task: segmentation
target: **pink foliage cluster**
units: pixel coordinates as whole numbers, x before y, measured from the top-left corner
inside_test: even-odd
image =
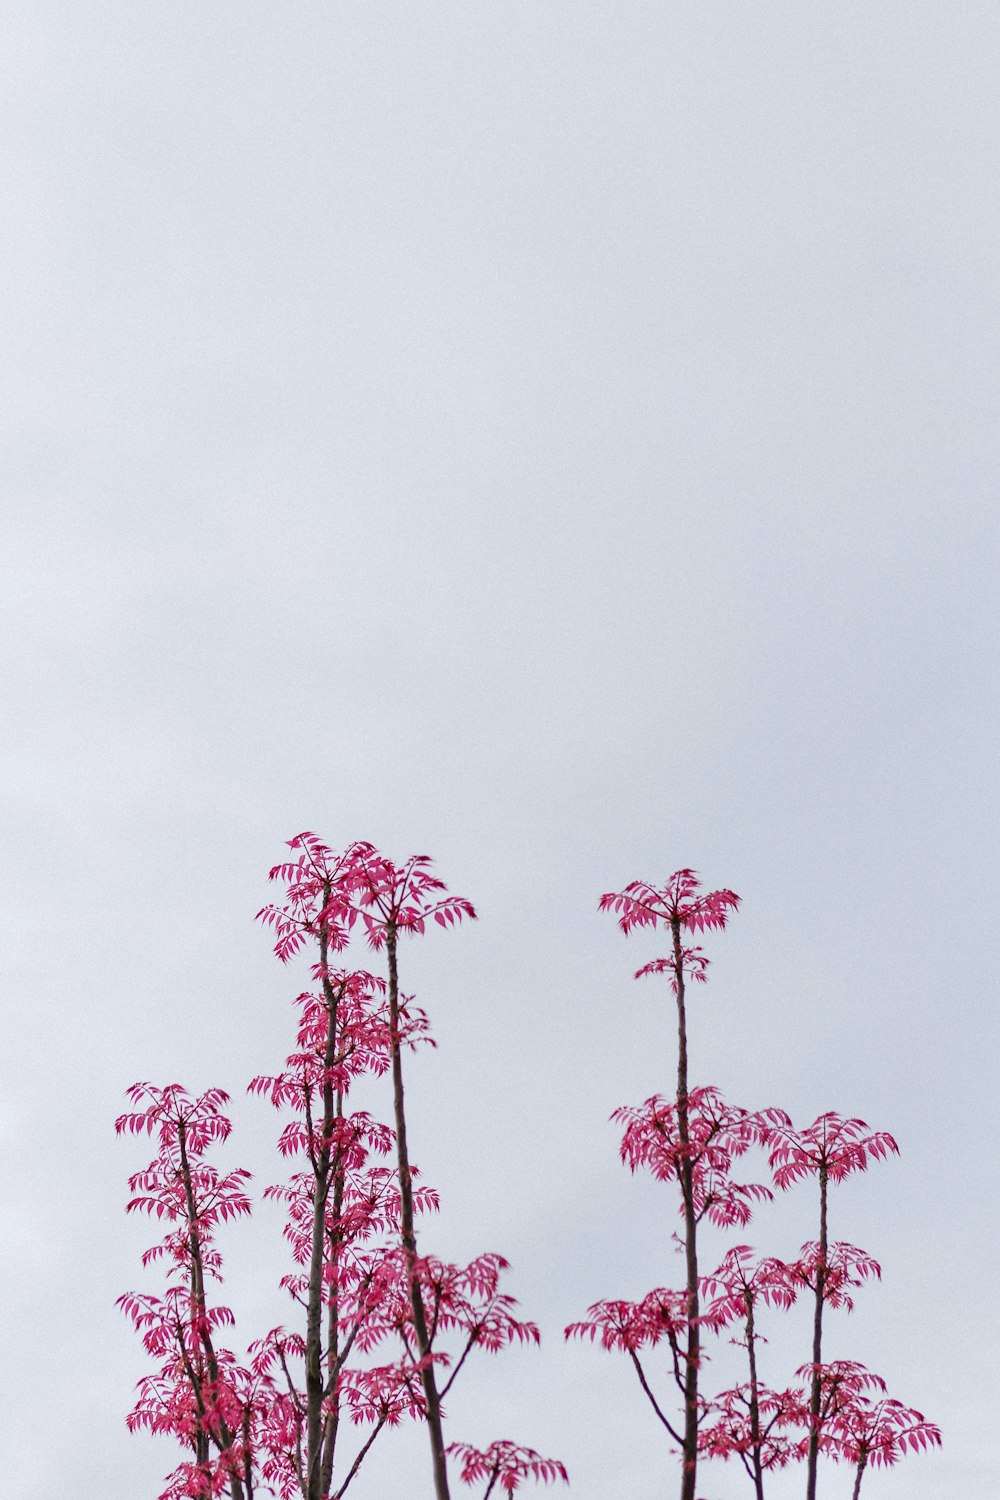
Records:
[[[599,1342],[604,1349],[633,1353],[646,1346],[654,1346],[665,1338],[679,1360],[678,1336],[688,1327],[689,1321],[686,1292],[656,1288],[637,1302],[614,1299],[599,1302],[589,1307],[586,1319],[568,1326],[566,1333],[567,1337],[589,1338],[591,1342]],[[713,1323],[711,1316],[698,1321]]]
[[[532,1449],[501,1440],[493,1443],[483,1452],[465,1444],[452,1444],[449,1449],[461,1463],[461,1479],[468,1484],[487,1479],[484,1500],[497,1484],[508,1495],[513,1494],[527,1477],[547,1483],[559,1479],[569,1482],[565,1466],[557,1460],[543,1458]]]
[[[886,1395],[885,1382],[854,1361],[834,1361],[819,1368],[822,1397],[822,1418],[821,1447],[836,1460],[845,1460],[857,1468],[894,1464],[909,1451],[914,1452],[941,1445],[940,1429],[919,1412]]]
[[[606,893],[600,898],[599,910],[613,912],[618,918],[620,929],[627,935],[636,928],[663,926],[669,928],[675,925],[693,932],[722,929],[726,926],[729,914],[739,908],[740,898],[731,890],[723,889],[701,894],[701,880],[693,869],[685,868],[677,871],[660,888],[643,881],[630,882],[621,892]]]
[[[771,1136],[769,1158],[776,1185],[783,1190],[822,1171],[831,1182],[839,1182],[855,1171],[865,1171],[871,1162],[886,1159],[889,1154],[898,1154],[898,1144],[888,1132],[870,1132],[865,1120],[846,1118],[835,1112],[827,1112],[802,1131],[792,1130],[790,1121],[776,1122]]]
[[[703,1425],[699,1432],[699,1451],[708,1459],[737,1459],[752,1477],[755,1452],[762,1472],[783,1468],[789,1463],[802,1457],[802,1434],[808,1424],[808,1407],[804,1390],[798,1386],[776,1391],[758,1382],[755,1388],[748,1382],[720,1392],[703,1404]],[[755,1437],[751,1414],[757,1408],[757,1433]]]
[[[157,1368],[139,1382],[137,1400],[127,1419],[130,1430],[144,1429],[174,1438],[194,1454],[170,1475],[162,1500],[185,1496],[207,1497],[225,1493],[243,1481],[252,1468],[263,1415],[272,1394],[266,1377],[239,1363],[229,1349],[217,1343],[217,1333],[235,1323],[230,1308],[210,1302],[206,1282],[221,1279],[221,1259],[213,1237],[218,1224],[249,1214],[251,1206],[246,1187],[250,1174],[242,1169],[223,1174],[203,1159],[206,1149],[229,1138],[231,1125],[224,1111],[229,1096],[217,1088],[193,1098],[178,1084],[160,1088],[142,1082],[127,1090],[130,1102],[143,1106],[118,1117],[116,1132],[157,1137],[159,1150],[148,1168],[131,1176],[128,1211],[149,1214],[166,1225],[166,1234],[143,1254],[143,1264],[166,1261],[167,1287],[162,1297],[128,1292],[117,1301],[135,1327]]]
[[[700,1086],[687,1094],[687,1142],[682,1139],[678,1124],[678,1103],[656,1095],[637,1107],[623,1107],[613,1112],[612,1119],[625,1126],[620,1151],[622,1159],[634,1172],[642,1166],[661,1182],[677,1181],[682,1161],[691,1163],[697,1217],[726,1228],[748,1223],[756,1203],[772,1198],[772,1190],[760,1183],[734,1183],[731,1174],[732,1162],[753,1147],[770,1141],[775,1124],[789,1122],[783,1111],[773,1109],[753,1112],[726,1103],[717,1088]]]

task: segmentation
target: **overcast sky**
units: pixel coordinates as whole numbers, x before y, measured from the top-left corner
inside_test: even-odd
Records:
[[[3,22],[3,964],[0,1465],[11,1500],[152,1500],[179,1456],[169,1443],[128,1437],[123,1419],[146,1361],[113,1299],[157,1280],[138,1266],[149,1228],[124,1221],[125,1179],[149,1154],[112,1134],[125,1087],[138,1077],[229,1089],[237,1126],[225,1160],[272,1181],[277,1120],[243,1089],[289,1050],[299,974],[282,970],[253,919],[285,839],[309,827],[335,845],[366,837],[397,857],[425,851],[481,920],[404,949],[404,980],[430,1012],[440,1046],[410,1066],[411,1150],[444,1202],[422,1245],[454,1259],[495,1248],[513,1262],[507,1286],[542,1329],[542,1350],[473,1362],[449,1405],[449,1439],[510,1436],[567,1462],[577,1500],[661,1500],[677,1470],[625,1362],[561,1337],[592,1301],[676,1281],[674,1198],[622,1170],[610,1111],[671,1086],[674,1052],[668,996],[629,977],[658,941],[624,937],[595,909],[600,892],[689,865],[744,897],[692,1016],[692,1074],[747,1106],[783,1105],[800,1125],[833,1108],[895,1133],[902,1156],[836,1192],[831,1230],[880,1258],[885,1281],[830,1321],[829,1354],[862,1359],[944,1429],[945,1449],[865,1479],[869,1500],[971,1500],[1000,1491],[996,1439],[996,659],[1000,358],[1000,14],[994,0],[848,0],[805,6],[780,0],[509,0],[496,4],[13,0]],[[265,1211],[224,1237],[229,1293],[247,1339],[285,1316],[279,1222]],[[351,1497],[431,1496],[423,1432],[382,1440]],[[762,1215],[743,1238],[788,1255],[815,1232],[808,1193]],[[808,1357],[807,1310],[770,1329],[774,1384]],[[738,1500],[747,1481],[723,1466],[702,1474],[704,1500]],[[828,1500],[850,1494],[843,1472],[822,1480]],[[801,1472],[772,1494],[800,1495]]]

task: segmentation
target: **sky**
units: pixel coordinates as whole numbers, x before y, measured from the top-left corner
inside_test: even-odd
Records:
[[[421,1245],[451,1259],[497,1249],[512,1262],[506,1287],[542,1331],[542,1348],[472,1362],[448,1405],[451,1441],[512,1437],[567,1463],[576,1500],[660,1500],[677,1469],[625,1363],[561,1335],[594,1301],[676,1282],[674,1200],[621,1168],[611,1110],[670,1088],[675,1062],[669,994],[630,975],[659,948],[597,913],[599,894],[688,865],[744,898],[692,1008],[692,1075],[750,1108],[780,1104],[801,1125],[832,1108],[894,1133],[902,1154],[837,1190],[832,1231],[879,1258],[884,1279],[829,1322],[829,1354],[861,1359],[944,1430],[944,1448],[864,1480],[871,1500],[996,1494],[996,865],[995,733],[1000,360],[1000,16],[994,3],[568,0],[404,4],[13,0],[3,45],[2,741],[3,783],[0,1296],[5,1346],[0,1464],[11,1500],[152,1500],[179,1455],[123,1426],[145,1359],[114,1298],[157,1283],[138,1263],[149,1228],[125,1219],[126,1179],[147,1157],[112,1128],[134,1079],[225,1087],[234,1097],[228,1162],[275,1181],[276,1118],[244,1086],[286,1055],[302,973],[281,968],[254,918],[285,840],[309,828],[335,846],[367,838],[397,858],[426,852],[480,920],[405,948],[402,979],[429,1012],[439,1047],[414,1058],[408,1076],[411,1151],[443,1202]],[[280,1224],[268,1206],[222,1237],[229,1297],[247,1339],[284,1317]],[[381,1440],[351,1496],[431,1496],[424,1433]],[[766,1208],[743,1237],[769,1253],[792,1253],[815,1232],[807,1194]],[[769,1329],[775,1385],[809,1354],[803,1308]],[[703,1500],[737,1500],[746,1479],[722,1465],[701,1474]],[[828,1472],[820,1493],[847,1497],[850,1474]],[[802,1492],[798,1473],[769,1490],[777,1500]]]

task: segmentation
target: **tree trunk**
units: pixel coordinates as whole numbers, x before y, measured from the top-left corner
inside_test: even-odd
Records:
[[[756,1366],[753,1294],[749,1290],[746,1294],[746,1304],[747,1314],[746,1327],[750,1374],[750,1401],[749,1408],[753,1470],[756,1500],[764,1500],[763,1471],[761,1451],[757,1365]]]
[[[822,1323],[826,1277],[827,1243],[827,1166],[824,1160],[819,1168],[820,1192],[820,1222],[819,1253],[816,1283],[812,1353],[813,1372],[810,1391],[810,1429],[807,1460],[807,1500],[816,1500],[820,1409],[821,1401],[821,1379],[818,1367],[821,1363],[822,1343]]]
[[[855,1481],[852,1494],[852,1500],[859,1500],[862,1478],[866,1466],[868,1454],[864,1453],[858,1464]]]
[[[332,1464],[325,1464],[324,1439],[329,1429],[324,1410],[326,1375],[323,1344],[324,1272],[327,1256],[326,1216],[332,1175],[337,1169],[331,1150],[331,1135],[335,1115],[334,1092],[328,1073],[335,1060],[337,1035],[337,995],[328,978],[329,938],[328,922],[321,917],[319,927],[319,951],[322,989],[327,1013],[323,1066],[325,1075],[321,1087],[322,1112],[318,1142],[311,1140],[309,1154],[314,1176],[313,1211],[307,1304],[305,1373],[306,1391],[306,1500],[322,1500],[328,1488]],[[323,886],[323,911],[330,903],[331,885],[328,879]],[[307,1125],[312,1133],[313,1121],[307,1104]]]
[[[673,917],[671,923],[678,1020],[677,1122],[682,1151],[680,1174],[685,1229],[684,1234],[688,1326],[684,1378],[684,1424],[683,1465],[680,1500],[695,1500],[698,1447],[698,1383],[700,1354],[699,1305],[699,1290],[693,1169],[689,1154],[688,1077],[684,973],[679,918]]]
[[[186,1143],[185,1122],[178,1118],[178,1143],[189,1228],[188,1240],[191,1259],[191,1292],[200,1328],[199,1335],[210,1380],[216,1387],[219,1379],[219,1368],[206,1319],[206,1301],[204,1268],[200,1237],[197,1227],[197,1209]],[[235,1437],[224,1421],[220,1419],[217,1432],[197,1435],[203,1441],[196,1444],[197,1463],[208,1463],[208,1436],[212,1438],[220,1449],[230,1449]],[[244,1500],[244,1489],[239,1477],[234,1474],[230,1476],[230,1493],[233,1500]],[[194,1393],[201,1411],[202,1392],[197,1389]]]
[[[398,1031],[399,1005],[395,925],[390,922],[386,929],[389,983],[389,1000],[395,1125],[401,1208],[401,1237],[407,1267],[412,1315],[418,1351],[423,1360],[430,1352],[430,1339],[419,1284],[412,1268],[417,1257],[411,1175],[407,1144],[401,1053]],[[439,1395],[433,1366],[429,1364],[420,1372],[425,1403],[436,1500],[450,1500]]]
[[[324,1422],[322,1463],[321,1468],[321,1495],[327,1495],[331,1490],[334,1461],[339,1430],[340,1399],[334,1386],[340,1363],[339,1344],[340,1340],[339,1301],[337,1269],[335,1265],[328,1307],[326,1363],[326,1376],[330,1407]],[[334,1166],[333,1189],[333,1219],[339,1222],[343,1206],[344,1186],[344,1170],[339,1151]],[[343,1117],[343,1090],[338,1088],[336,1094],[335,1118],[339,1122]],[[340,1238],[331,1249],[332,1256],[339,1254]]]

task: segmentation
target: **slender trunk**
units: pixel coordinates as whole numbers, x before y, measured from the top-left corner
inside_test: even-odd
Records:
[[[204,1268],[200,1237],[197,1227],[197,1210],[186,1144],[185,1121],[178,1119],[178,1144],[189,1229],[188,1240],[191,1259],[191,1283],[192,1299],[199,1328],[199,1340],[203,1349],[210,1382],[217,1389],[219,1378],[219,1368],[207,1322]],[[225,1421],[219,1418],[216,1433],[198,1433],[198,1438],[203,1440],[196,1443],[197,1463],[208,1463],[207,1439],[210,1434],[222,1450],[231,1449],[235,1436]],[[230,1476],[230,1493],[233,1500],[244,1500],[244,1490],[240,1478],[234,1474]],[[202,1392],[195,1391],[200,1408],[202,1409]]]
[[[759,1411],[759,1391],[755,1347],[756,1338],[754,1324],[753,1295],[748,1291],[745,1298],[747,1314],[746,1327],[750,1377],[750,1396],[749,1409],[753,1471],[756,1500],[764,1500],[763,1474]]]
[[[323,1500],[322,1475],[324,1417],[324,1380],[322,1334],[324,1271],[326,1247],[326,1210],[330,1186],[331,1138],[334,1115],[334,1093],[328,1074],[335,1057],[336,1029],[336,997],[327,975],[329,940],[327,923],[321,920],[319,935],[321,978],[327,1010],[326,1041],[324,1051],[324,1076],[321,1087],[322,1114],[317,1143],[307,1097],[306,1104],[307,1126],[313,1136],[309,1148],[314,1177],[311,1247],[307,1299],[305,1368],[306,1400],[306,1500]],[[331,891],[329,882],[324,882],[323,908],[329,904]]]
[[[868,1453],[864,1453],[858,1464],[855,1481],[852,1494],[852,1500],[859,1500],[862,1478],[867,1462]]]
[[[689,1155],[688,1074],[684,975],[679,918],[673,917],[671,923],[678,1020],[677,1123],[681,1147],[680,1178],[683,1206],[688,1328],[684,1378],[684,1432],[681,1500],[695,1500],[696,1475],[698,1451],[698,1383],[700,1354],[699,1291],[693,1165]]]
[[[340,1399],[335,1383],[339,1372],[340,1358],[339,1295],[336,1264],[335,1264],[328,1307],[326,1369],[329,1407],[324,1425],[321,1488],[321,1495],[327,1495],[331,1489],[334,1460],[339,1429]],[[342,1157],[339,1151],[334,1165],[333,1188],[333,1219],[338,1225],[343,1207],[344,1185],[344,1173]],[[343,1119],[343,1091],[339,1087],[336,1092],[335,1118],[338,1122]],[[336,1242],[331,1248],[331,1254],[336,1258],[341,1246],[339,1231]]]
[[[399,1002],[395,924],[391,922],[386,927],[394,1109],[401,1210],[401,1237],[407,1269],[414,1331],[421,1360],[430,1354],[430,1338],[420,1288],[413,1267],[417,1256],[411,1175],[406,1136],[404,1092],[399,1034]],[[429,1364],[420,1372],[425,1402],[436,1500],[450,1500],[439,1395],[433,1365]]]
[[[253,1467],[251,1444],[250,1419],[250,1407],[243,1407],[242,1430],[244,1461],[244,1481],[246,1489],[246,1500],[254,1500]]]
[[[807,1461],[807,1500],[815,1500],[816,1495],[821,1395],[821,1378],[819,1370],[822,1354],[822,1321],[825,1296],[827,1250],[827,1166],[824,1160],[819,1167],[820,1195],[820,1229],[813,1330],[812,1358],[813,1370],[810,1393],[810,1428]]]

